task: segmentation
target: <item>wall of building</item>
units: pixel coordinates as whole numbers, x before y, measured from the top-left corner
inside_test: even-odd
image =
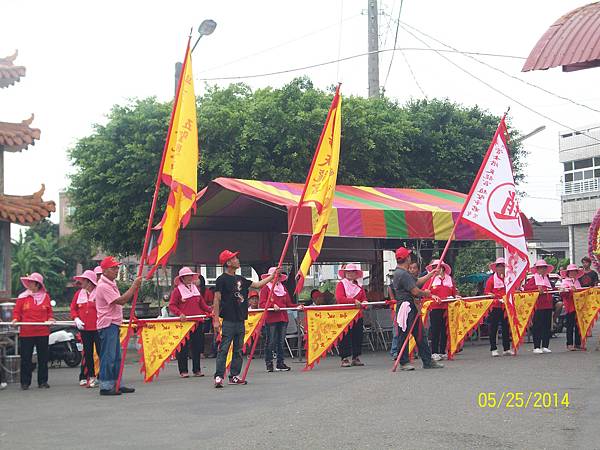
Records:
[[[600,207],[600,191],[596,196],[586,196],[585,198],[572,196],[563,196],[561,204],[561,224],[566,225],[581,224],[585,223],[589,226],[596,212]]]
[[[588,255],[588,235],[590,223],[585,224],[573,225],[574,239],[574,255],[575,259],[573,262],[579,265],[582,258]]]

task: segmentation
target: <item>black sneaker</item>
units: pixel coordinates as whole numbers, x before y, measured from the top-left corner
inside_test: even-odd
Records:
[[[273,372],[274,370],[273,362],[267,362],[266,365],[267,372]]]
[[[284,363],[278,363],[276,366],[275,370],[278,371],[289,371],[292,369],[289,367]]]
[[[121,392],[114,389],[100,389],[99,394],[102,396],[114,396],[121,395]]]
[[[246,385],[248,381],[244,380],[243,380],[237,376],[234,376],[229,378],[228,384],[233,385]]]
[[[444,367],[444,365],[433,360],[428,364],[423,366],[424,369],[439,369]]]
[[[21,387],[22,390],[28,390],[30,386],[28,385],[22,384]]]
[[[42,389],[46,389],[50,388],[49,384],[47,383],[43,383],[39,385],[38,384],[38,388]]]
[[[131,388],[123,386],[121,386],[119,390],[120,393],[122,394],[133,393],[135,392],[135,388]]]

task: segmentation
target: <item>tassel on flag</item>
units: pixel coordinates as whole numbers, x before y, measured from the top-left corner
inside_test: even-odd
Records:
[[[196,206],[198,154],[198,137],[196,117],[196,102],[193,79],[190,48],[189,43],[187,48],[171,119],[165,150],[166,153],[162,168],[162,182],[171,189],[164,215],[159,225],[155,229],[161,229],[156,245],[149,254],[149,264],[155,264],[146,276],[150,278],[159,265],[165,265],[170,255],[176,249],[178,231],[187,225]]]
[[[338,171],[341,135],[341,111],[342,99],[339,91],[340,87],[338,84],[313,160],[312,165],[307,176],[303,195],[298,205],[298,209],[304,206],[314,206],[318,215],[313,223],[313,234],[310,240],[307,251],[300,266],[297,276],[296,294],[301,291],[307,274],[312,264],[319,256],[328,225],[330,213],[332,209]],[[292,235],[293,229],[288,232]]]

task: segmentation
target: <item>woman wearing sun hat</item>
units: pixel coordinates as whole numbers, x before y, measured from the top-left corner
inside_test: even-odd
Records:
[[[358,308],[367,302],[367,297],[361,282],[363,274],[359,264],[351,263],[342,267],[338,272],[341,281],[336,285],[336,302],[339,304],[355,304]],[[365,365],[358,359],[362,352],[363,328],[363,320],[361,316],[348,331],[341,341],[339,347],[342,367],[359,366]],[[347,360],[352,355],[352,361]]]
[[[573,351],[581,349],[581,337],[576,322],[576,315],[574,303],[573,292],[578,289],[582,288],[579,279],[584,275],[585,271],[574,264],[569,264],[565,270],[561,270],[560,273],[562,279],[561,290],[561,296],[566,312],[566,329],[567,349]]]
[[[493,274],[487,279],[484,291],[485,294],[495,296],[490,313],[488,317],[490,348],[492,357],[498,357],[500,355],[497,349],[497,333],[499,324],[501,324],[502,330],[503,355],[514,355],[514,351],[510,347],[510,339],[509,324],[504,305],[501,301],[506,293],[505,283],[504,279],[505,275],[505,259],[501,257],[494,262],[488,265]]]
[[[429,310],[431,347],[432,359],[436,361],[443,359],[447,359],[447,312],[448,306],[447,302],[435,301],[430,304]],[[434,276],[425,284],[424,289],[430,290],[432,295],[436,296],[441,300],[451,297],[458,297],[458,292],[451,276],[451,266],[442,262],[439,273]],[[431,273],[435,271],[441,261],[435,259],[426,268],[427,272]]]
[[[287,279],[287,275],[282,273],[278,278],[277,282],[274,286],[272,281],[261,288],[259,296],[259,307],[263,309],[266,305],[271,291],[273,291],[271,307],[276,311],[268,311],[265,321],[266,325],[267,340],[265,351],[265,359],[266,367],[268,372],[279,371],[289,371],[290,367],[285,364],[284,357],[284,344],[288,320],[288,316],[287,311],[281,311],[280,308],[293,307],[297,306],[292,300],[287,290],[283,284]],[[277,267],[271,267],[266,274],[261,275],[261,279],[270,278],[275,272]],[[273,366],[273,353],[276,353],[276,362],[275,369]]]
[[[199,279],[199,274],[193,271],[188,267],[183,267],[179,272],[178,276],[174,280],[174,288],[171,294],[169,305],[170,312],[180,317],[183,322],[187,316],[200,315],[212,315],[212,308],[207,305],[198,288],[195,283]],[[199,323],[195,329],[190,335],[188,340],[181,348],[177,355],[178,365],[180,377],[185,378],[189,378],[188,367],[188,356],[191,352],[193,376],[200,377],[204,376],[201,371],[200,356],[204,349],[204,331],[203,324]]]
[[[49,326],[22,325],[19,332],[20,364],[20,383],[23,390],[29,389],[32,376],[32,359],[34,346],[37,351],[37,379],[39,388],[49,388],[48,381],[48,338],[50,330]],[[50,297],[46,291],[43,275],[37,273],[33,273],[20,279],[26,290],[19,295],[15,306],[13,322],[54,322]]]
[[[98,355],[100,354],[100,340],[97,328],[97,313],[95,299],[95,290],[97,283],[97,274],[92,270],[87,270],[80,275],[73,278],[80,283],[81,289],[76,292],[71,303],[71,316],[80,332],[83,345],[84,362],[81,365],[81,371],[79,377],[79,386],[86,387],[94,388],[98,386],[98,382],[96,377],[94,363],[94,348]]]
[[[547,292],[554,289],[548,274],[554,270],[554,266],[547,264],[544,259],[539,259],[531,269],[533,276],[525,283],[525,291],[538,291],[539,295],[536,304],[532,328],[533,334],[534,347],[533,354],[551,353],[549,346],[551,332],[553,308],[553,303],[552,294]]]

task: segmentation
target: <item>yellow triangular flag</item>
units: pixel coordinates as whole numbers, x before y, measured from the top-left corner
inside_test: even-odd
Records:
[[[514,348],[518,349],[523,339],[532,316],[539,293],[537,292],[528,292],[526,293],[517,293],[513,294],[514,304],[518,322],[518,327],[514,322],[513,317],[509,314],[507,314],[509,325],[511,329],[511,334]]]
[[[583,291],[574,293],[574,301],[577,323],[581,337],[582,343],[581,347],[585,348],[586,339],[589,331],[597,319],[600,312],[600,289],[596,287]]]
[[[449,346],[448,353],[449,357],[456,353],[462,343],[470,334],[484,319],[494,300],[490,299],[489,300],[467,301],[459,300],[448,303],[448,336]]]

